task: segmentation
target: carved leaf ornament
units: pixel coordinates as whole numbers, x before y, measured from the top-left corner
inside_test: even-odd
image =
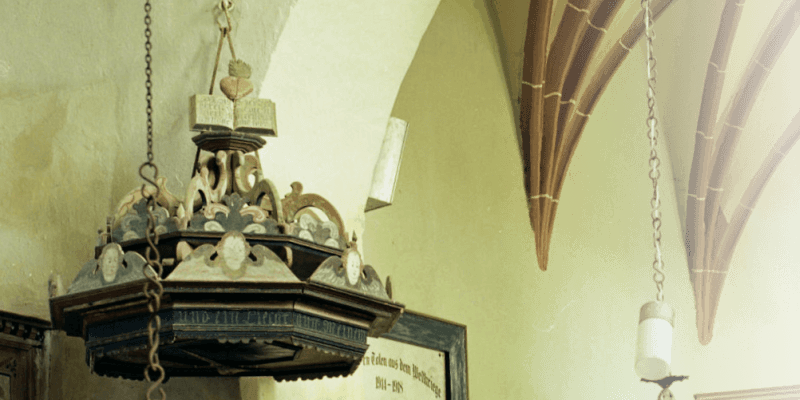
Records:
[[[364,266],[354,241],[346,244],[342,220],[335,208],[321,195],[304,193],[302,184],[294,182],[290,193],[280,200],[272,182],[265,178],[253,179],[260,176],[257,157],[234,150],[220,150],[213,154],[203,154],[196,164],[195,173],[187,188],[185,199],[181,201],[167,190],[165,177],[158,180],[159,194],[155,211],[157,232],[162,235],[174,232],[208,232],[222,235],[217,243],[194,246],[183,240],[177,247],[174,268],[164,280],[173,281],[300,282],[292,269],[292,253],[289,249],[281,256],[263,245],[251,245],[246,237],[288,235],[312,243],[345,251],[343,257],[332,256],[319,266],[310,279],[314,282],[385,300],[390,299],[373,268]],[[141,190],[137,188],[124,197],[118,206],[110,231],[110,242],[104,244],[97,258],[86,263],[68,290],[70,294],[145,279],[142,268],[147,261],[136,251],[125,252],[119,243],[144,238],[148,216]],[[155,189],[149,186],[148,191],[154,193]]]

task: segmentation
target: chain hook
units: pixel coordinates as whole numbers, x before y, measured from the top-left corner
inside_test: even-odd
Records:
[[[221,0],[217,5],[217,7],[221,10],[226,11],[224,10],[232,11],[235,7],[235,3],[231,0]]]
[[[225,31],[226,33],[230,33],[233,29],[230,13],[235,9],[235,3],[231,0],[221,0],[215,7],[215,21],[221,30]],[[222,26],[224,21],[228,25]]]

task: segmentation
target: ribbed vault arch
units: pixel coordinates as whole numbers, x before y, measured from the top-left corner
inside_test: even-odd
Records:
[[[696,301],[698,336],[703,345],[710,342],[722,288],[740,238],[763,193],[778,194],[784,201],[767,200],[763,213],[779,213],[768,208],[791,199],[800,200],[798,185],[787,184],[785,171],[797,165],[798,156],[790,152],[800,133],[800,98],[796,95],[797,77],[788,71],[800,61],[797,30],[800,2],[793,0],[760,2],[733,0],[685,4],[677,0],[652,0],[656,18],[660,128],[673,172],[677,204]],[[566,183],[570,160],[583,134],[606,135],[611,141],[630,136],[584,130],[605,90],[614,85],[641,84],[644,104],[644,78],[616,75],[617,69],[633,52],[640,52],[642,27],[639,1],[609,0],[507,0],[487,2],[493,11],[493,20],[509,91],[519,118],[519,143],[525,171],[531,225],[535,235],[539,268],[546,271],[552,233],[562,187]],[[765,240],[781,240],[790,236],[773,231]],[[774,173],[779,181],[769,188]]]

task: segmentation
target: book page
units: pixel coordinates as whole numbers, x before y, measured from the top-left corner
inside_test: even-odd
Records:
[[[191,105],[190,126],[192,130],[199,131],[225,131],[232,130],[234,125],[233,102],[223,96],[203,95],[196,95],[191,98]]]
[[[238,99],[234,104],[234,127],[236,131],[272,136],[276,136],[275,110],[275,106],[273,102],[267,99],[251,98]]]

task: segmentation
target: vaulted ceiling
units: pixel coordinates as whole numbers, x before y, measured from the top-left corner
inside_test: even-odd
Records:
[[[695,291],[698,337],[703,345],[711,341],[716,311],[728,267],[741,233],[765,186],[800,134],[800,119],[797,115],[800,93],[791,89],[798,84],[794,72],[800,53],[797,41],[790,41],[800,21],[800,4],[795,0],[748,2],[741,0],[651,0],[655,16],[657,74],[656,95],[661,137],[666,141],[689,262],[688,267]],[[641,5],[639,0],[488,1],[510,95],[521,122],[520,149],[526,165],[526,184],[540,268],[546,270],[549,244],[562,184],[575,148],[586,125],[591,125],[591,109],[602,100],[604,91],[627,77],[613,75],[623,62],[638,62],[645,70]],[[642,81],[640,92],[628,94],[644,103],[646,82]],[[618,132],[622,135],[639,135],[646,141],[644,127],[641,132]],[[788,203],[787,207],[797,206],[792,198],[769,200]],[[800,170],[793,165],[780,170],[797,175]],[[643,128],[646,115],[641,115]]]

